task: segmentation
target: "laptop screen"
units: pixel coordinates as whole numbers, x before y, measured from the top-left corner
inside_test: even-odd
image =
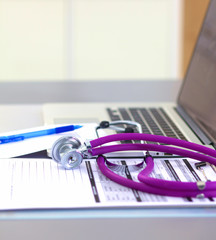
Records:
[[[208,11],[201,30],[191,61],[178,99],[178,103],[193,119],[199,126],[210,138],[216,144],[216,0],[212,0],[209,6]]]

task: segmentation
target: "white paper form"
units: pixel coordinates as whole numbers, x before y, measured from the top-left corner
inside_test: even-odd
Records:
[[[86,208],[109,207],[173,207],[178,206],[187,207],[210,206],[216,206],[216,199],[199,199],[167,197],[145,193],[124,187],[107,179],[99,170],[94,159],[84,160],[79,168],[72,170],[66,170],[50,159],[26,159],[18,158],[16,159],[1,159],[0,164],[0,188],[1,192],[0,205],[0,210],[21,209],[39,209],[56,208],[60,209],[67,208]],[[201,171],[196,169],[194,165],[195,161],[187,159],[172,158],[174,159],[155,159],[155,168],[152,176],[170,180],[191,181],[206,180],[206,175],[209,180],[216,181],[216,174],[214,168],[209,165],[204,167],[205,174]],[[138,159],[128,159],[120,158],[117,163],[128,164],[134,164]],[[137,172],[127,172],[127,175],[123,174],[125,177],[137,180]]]

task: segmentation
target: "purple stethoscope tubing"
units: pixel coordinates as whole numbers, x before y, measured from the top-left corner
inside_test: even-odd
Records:
[[[185,182],[171,181],[153,178],[148,176],[154,168],[154,163],[153,158],[149,155],[146,156],[146,166],[138,175],[138,182],[125,178],[111,171],[106,165],[106,159],[102,154],[119,151],[140,150],[165,152],[175,154],[181,156],[192,158],[196,160],[203,161],[216,165],[216,151],[207,147],[186,141],[168,137],[137,133],[125,133],[119,134],[111,135],[90,141],[92,148],[89,150],[93,156],[99,155],[97,159],[98,166],[102,173],[113,181],[118,183],[124,186],[148,193],[177,197],[216,197],[216,182],[205,182],[203,186],[203,181],[195,182]],[[115,141],[122,141],[124,140],[131,140],[150,141],[168,144],[193,150],[191,151],[184,149],[168,146],[141,143],[129,144],[118,144],[99,147],[103,144],[109,143]]]

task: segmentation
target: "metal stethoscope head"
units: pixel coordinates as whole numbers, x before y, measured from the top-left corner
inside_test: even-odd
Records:
[[[56,162],[61,164],[65,169],[72,169],[78,167],[82,162],[84,158],[91,158],[92,156],[90,152],[88,151],[91,147],[90,142],[87,141],[82,144],[81,144],[80,140],[72,136],[64,136],[55,141],[51,149],[51,156]],[[100,129],[110,128],[119,132],[133,132],[135,128],[129,127],[127,127],[117,126],[120,125],[132,126],[136,128],[137,132],[142,132],[142,129],[140,124],[136,122],[130,121],[116,121],[110,122],[106,121],[102,121],[95,129],[97,137],[99,137],[98,132],[99,128]]]

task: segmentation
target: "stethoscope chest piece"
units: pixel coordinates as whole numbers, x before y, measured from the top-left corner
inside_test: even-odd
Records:
[[[81,164],[83,160],[83,156],[81,152],[78,150],[72,150],[74,151],[69,151],[69,152],[64,154],[61,159],[61,163],[64,168],[67,169],[73,169],[77,167]]]
[[[51,156],[56,162],[61,163],[62,166],[67,169],[71,169],[76,167],[80,165],[82,162],[83,157],[81,151],[77,150],[81,147],[81,142],[76,138],[70,136],[66,137],[65,136],[60,138],[55,142],[54,143],[52,147]]]

